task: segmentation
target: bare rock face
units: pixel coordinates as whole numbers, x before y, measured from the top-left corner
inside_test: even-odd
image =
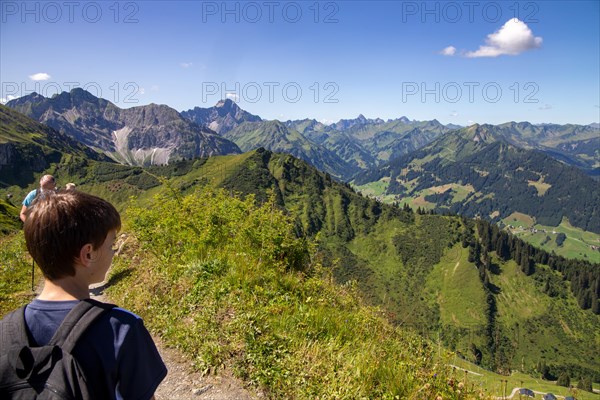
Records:
[[[64,92],[51,98],[46,98],[36,93],[8,102],[8,106],[77,140],[95,149],[103,151],[117,161],[133,165],[143,165],[164,164],[178,159],[240,153],[240,149],[233,143],[221,137],[209,129],[198,125],[184,118],[175,110],[165,105],[154,104],[126,109],[121,109],[107,100],[96,97],[82,89],[77,88],[68,93]]]
[[[13,185],[25,186],[31,183],[35,174],[44,171],[53,163],[58,163],[64,155],[68,155],[96,161],[109,161],[110,159],[105,155],[98,153],[70,137],[57,131],[5,106],[0,105],[0,136],[3,140],[0,144],[0,185],[8,186]]]
[[[262,121],[260,117],[249,113],[239,107],[236,103],[229,99],[218,101],[214,107],[208,108],[203,108],[197,107],[181,113],[183,117],[200,125],[205,126],[214,131],[220,134],[224,134],[230,131],[245,122],[257,122]]]

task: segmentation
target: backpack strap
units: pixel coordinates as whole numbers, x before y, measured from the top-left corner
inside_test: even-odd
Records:
[[[0,322],[0,349],[8,349],[13,347],[17,347],[31,345],[32,341],[30,339],[26,325],[24,314],[25,310],[25,306],[11,312],[4,317]]]
[[[53,336],[48,345],[55,345],[60,347],[65,351],[71,353],[77,343],[78,339],[82,336],[89,326],[101,316],[113,309],[116,305],[107,303],[103,303],[92,299],[84,299],[77,304],[67,315]]]

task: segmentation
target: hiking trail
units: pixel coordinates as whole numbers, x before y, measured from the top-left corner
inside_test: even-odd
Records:
[[[220,375],[212,375],[204,376],[200,373],[193,370],[191,364],[179,350],[165,346],[158,337],[152,335],[161,356],[168,370],[168,374],[160,385],[155,393],[156,400],[253,400],[262,398],[263,396],[254,394],[245,388],[242,381],[236,378],[226,371]],[[103,293],[107,286],[106,282],[90,287],[90,297],[103,302],[111,302]]]

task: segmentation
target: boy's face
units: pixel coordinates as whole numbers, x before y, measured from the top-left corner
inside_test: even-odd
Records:
[[[114,247],[114,243],[116,239],[117,231],[115,230],[110,230],[105,239],[103,244],[93,251],[97,252],[96,253],[94,269],[92,275],[93,281],[89,283],[99,283],[104,281],[107,272],[110,266],[115,252]]]

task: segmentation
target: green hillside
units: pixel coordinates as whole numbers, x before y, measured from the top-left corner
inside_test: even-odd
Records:
[[[252,194],[261,202],[268,200],[266,189],[271,189],[278,205],[286,209],[293,218],[296,234],[320,237],[318,256],[326,263],[333,266],[332,273],[339,283],[355,281],[369,304],[382,305],[393,322],[425,333],[433,338],[440,334],[446,345],[459,350],[467,357],[468,326],[482,319],[481,310],[487,310],[487,305],[481,301],[484,285],[470,278],[462,299],[451,281],[440,281],[440,275],[448,279],[449,270],[468,277],[470,273],[461,269],[475,265],[462,260],[455,272],[457,254],[465,252],[459,244],[465,234],[466,227],[460,218],[434,215],[421,215],[376,202],[358,195],[347,185],[338,183],[294,157],[260,150],[239,155],[185,161],[162,167],[154,167],[149,170],[101,163],[90,165],[57,165],[56,176],[73,178],[80,188],[107,197],[124,208],[132,195],[146,205],[160,186],[161,179],[166,179],[174,190],[192,193],[199,184],[225,188],[228,192]],[[546,356],[550,364],[560,364],[567,354],[580,361],[566,359],[587,369],[599,370],[597,359],[592,365],[584,355],[587,349],[599,346],[593,337],[584,338],[571,349],[568,337],[561,336],[559,322],[546,337],[565,344]],[[531,276],[517,276],[521,285],[536,285],[532,293],[544,299],[547,308],[531,317],[538,318],[535,326],[542,326],[543,315],[552,315],[551,311],[560,308],[556,303],[578,304],[568,286],[559,297],[551,298],[542,292],[545,280],[549,279],[541,267]],[[577,307],[568,306],[563,313],[572,313],[574,328],[583,337],[585,332],[600,331],[598,317]],[[498,322],[509,331],[514,325],[525,326],[532,323],[527,316],[504,318],[505,310],[498,308]],[[477,339],[474,343],[482,352],[485,363],[486,331],[480,331],[488,325],[475,325]],[[532,372],[539,357],[524,356],[528,361],[525,369]],[[514,356],[502,362],[512,369],[516,368]],[[501,294],[513,298],[514,285]],[[502,260],[498,265],[503,274],[507,271]],[[503,304],[499,294],[494,294],[499,305]]]
[[[184,161],[146,169],[93,160],[66,153],[27,181],[28,187],[11,186],[0,190],[0,198],[11,192],[16,199],[36,184],[39,174],[51,172],[62,182],[73,181],[83,190],[100,195],[114,202],[125,214],[125,229],[132,234],[132,256],[121,259],[115,273],[117,299],[144,314],[154,329],[196,357],[198,368],[213,369],[230,364],[245,379],[272,392],[274,397],[345,397],[347,386],[357,393],[412,393],[430,381],[415,374],[398,386],[385,386],[399,364],[429,371],[436,365],[415,366],[409,355],[396,347],[401,337],[413,342],[415,333],[458,352],[461,357],[505,374],[518,370],[540,377],[539,362],[545,363],[546,379],[563,372],[599,381],[600,360],[587,354],[600,354],[599,266],[569,261],[534,249],[486,224],[454,216],[433,215],[385,204],[366,198],[295,157],[259,149],[245,154]],[[28,264],[22,250],[12,244],[13,253],[3,255],[4,295],[11,305],[27,299],[12,293],[14,265]],[[293,390],[285,378],[306,370],[305,357],[314,357],[317,366]],[[383,342],[381,352],[399,355],[375,370],[367,368],[383,357],[374,343]],[[365,325],[386,336],[343,336]],[[328,393],[317,388],[334,381],[347,383]],[[257,326],[250,336],[236,336],[240,326]],[[231,332],[224,343],[211,332]],[[417,354],[429,345],[415,344]],[[209,337],[204,341],[198,339],[201,332]],[[343,328],[342,321],[356,321]],[[217,302],[204,310],[208,301]],[[327,297],[339,291],[341,297]]]
[[[0,199],[0,233],[3,234],[15,231],[21,227],[21,222],[19,218],[19,214],[22,208],[14,204],[11,199],[3,200],[5,199]]]
[[[217,373],[226,367],[269,398],[326,399],[349,398],[414,398],[481,399],[488,398],[485,392],[452,379],[447,354],[438,352],[433,345],[417,335],[390,324],[381,311],[363,304],[353,284],[338,286],[330,277],[328,265],[320,262],[313,242],[296,236],[291,219],[276,207],[274,196],[262,205],[255,204],[251,195],[244,200],[231,196],[225,190],[199,189],[184,197],[171,190],[163,190],[153,200],[150,207],[130,207],[124,215],[125,229],[128,235],[110,273],[110,298],[141,315],[149,329],[160,336],[165,343],[178,348],[188,355],[195,368],[206,373]],[[22,234],[0,238],[0,260],[4,266],[0,271],[1,313],[27,301],[28,261],[23,252]]]
[[[342,179],[350,179],[359,169],[354,165],[345,161],[334,152],[308,139],[297,131],[276,120],[274,121],[245,122],[228,132],[224,136],[238,145],[244,151],[250,151],[261,147],[276,152],[284,152],[304,160],[319,169]]]
[[[385,185],[382,195],[391,200],[406,202],[440,212],[455,213],[472,217],[479,217],[498,222],[516,212],[533,216],[538,224],[557,227],[565,217],[574,226],[583,230],[600,234],[600,210],[597,202],[600,192],[597,182],[577,168],[566,165],[541,152],[515,147],[504,140],[498,127],[488,125],[474,126],[448,133],[422,149],[396,159],[381,167],[358,176],[353,183],[362,189],[373,190]],[[376,187],[373,182],[380,182]]]
[[[295,229],[311,236],[320,235],[320,257],[335,265],[333,273],[337,281],[342,283],[355,280],[367,300],[384,307],[392,321],[426,332],[434,337],[440,332],[446,344],[460,349],[468,338],[471,324],[485,320],[484,329],[477,332],[476,347],[485,347],[490,322],[482,316],[482,310],[487,311],[487,294],[483,282],[473,281],[474,263],[456,255],[466,252],[458,243],[465,237],[467,228],[460,218],[434,215],[421,215],[376,202],[357,195],[350,187],[336,182],[293,157],[260,150],[249,154],[226,158],[230,177],[219,181],[230,192],[254,193],[263,202],[266,198],[261,188],[273,188],[276,201],[296,218]],[[531,294],[542,298],[547,306],[536,318],[542,315],[557,317],[570,314],[577,332],[596,332],[600,327],[598,317],[579,308],[571,288],[560,289],[562,294],[554,297],[544,294],[544,286],[551,277],[541,265],[531,277],[522,273],[517,278],[520,285],[535,285]],[[557,324],[545,335],[550,340],[564,343],[552,354],[547,356],[554,366],[566,359],[588,370],[598,370],[598,360],[590,360],[585,355],[589,348],[598,348],[597,338],[591,337],[584,339],[585,345],[562,335]],[[451,282],[446,282],[444,291],[430,282],[438,282],[440,274],[451,269],[460,276],[472,278],[461,285],[468,289],[462,297]],[[499,328],[510,330],[515,322],[523,326],[531,325],[543,329],[543,320],[530,321],[528,315],[524,315],[517,321],[505,318],[506,309],[500,308],[496,317]],[[517,353],[500,361],[509,369],[521,368],[516,362]],[[517,288],[510,285],[501,293],[493,293],[499,306],[504,304],[501,295],[510,295]],[[527,361],[526,370],[532,372],[539,357],[522,355]],[[512,261],[498,260],[497,265],[501,277]],[[490,358],[497,357],[490,352],[487,356],[489,365],[498,364]],[[183,188],[185,175],[176,179]],[[498,344],[508,349],[512,344]],[[558,312],[564,302],[566,308]],[[474,329],[479,330],[482,325],[475,325]],[[234,159],[241,162],[235,167]],[[425,293],[420,288],[429,287]],[[469,357],[463,347],[462,353]]]
[[[529,216],[519,213],[515,213],[502,220],[503,225],[513,234],[532,244],[549,252],[554,252],[559,255],[569,258],[583,259],[588,260],[594,263],[600,263],[600,235],[574,227],[569,222],[565,217],[558,226],[554,227],[537,224],[534,219]],[[564,234],[562,241],[559,234]]]
[[[35,180],[34,176],[48,168],[53,164],[60,163],[64,157],[73,157],[83,160],[108,161],[107,157],[96,152],[84,145],[44,125],[40,124],[5,106],[0,105],[0,187],[17,186],[23,187]]]

